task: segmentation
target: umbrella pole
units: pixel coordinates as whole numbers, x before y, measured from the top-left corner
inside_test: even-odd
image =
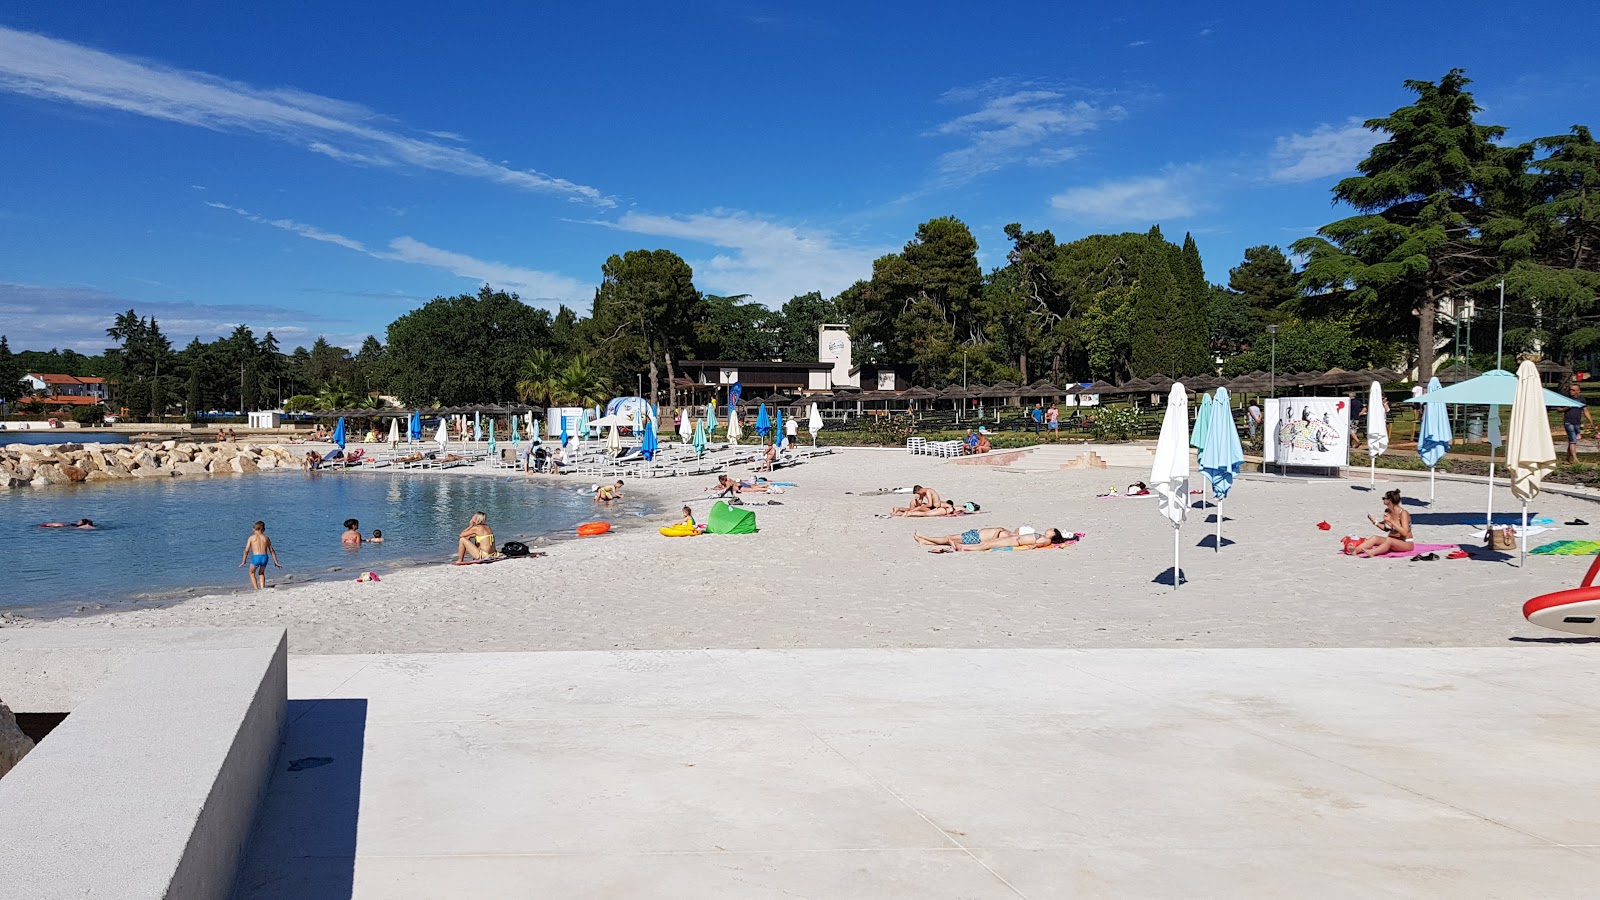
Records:
[[[1375,489],[1375,456],[1369,457],[1369,485]]]
[[[1435,467],[1430,467],[1430,494],[1429,507],[1433,505],[1435,498]]]
[[[1216,504],[1217,525],[1216,538],[1216,552],[1220,553],[1222,538],[1222,506],[1220,500]]]
[[[1174,535],[1174,584],[1175,590],[1180,586],[1181,582],[1180,553],[1180,544],[1181,528],[1175,527],[1173,531]]]
[[[1493,488],[1495,465],[1494,448],[1491,448],[1491,460],[1488,481],[1489,486],[1486,528],[1492,528]]]
[[[1528,507],[1527,502],[1525,499],[1522,504],[1522,531],[1519,537],[1519,568],[1525,567],[1528,524]]]

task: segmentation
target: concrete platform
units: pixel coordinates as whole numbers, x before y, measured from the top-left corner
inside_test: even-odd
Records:
[[[808,897],[1523,897],[1592,895],[1600,836],[1600,656],[1582,644],[1505,649],[691,651],[292,657],[288,736],[236,889],[237,898]]]

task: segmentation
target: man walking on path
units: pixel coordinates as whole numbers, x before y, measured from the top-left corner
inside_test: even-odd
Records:
[[[1035,407],[1030,413],[1033,423],[1033,431],[1036,436],[1041,432],[1044,416],[1042,401],[1037,401]]]
[[[1566,454],[1568,464],[1575,464],[1578,460],[1578,441],[1581,434],[1582,425],[1586,423],[1593,427],[1593,419],[1586,405],[1575,407],[1569,407],[1564,410],[1563,422],[1567,440]],[[1575,382],[1568,386],[1568,397],[1582,404],[1580,386]]]

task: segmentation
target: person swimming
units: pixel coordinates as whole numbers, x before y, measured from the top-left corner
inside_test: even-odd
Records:
[[[384,538],[381,529],[374,529],[371,538],[367,539],[366,543],[380,543],[384,542]]]
[[[96,526],[92,519],[83,518],[72,523],[55,522],[45,523],[41,523],[39,527],[48,528],[65,528],[94,529]]]

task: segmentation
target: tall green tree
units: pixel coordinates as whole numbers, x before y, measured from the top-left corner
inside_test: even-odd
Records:
[[[679,255],[667,250],[634,250],[608,258],[602,267],[602,282],[595,299],[593,316],[603,344],[621,339],[641,351],[648,362],[652,401],[660,395],[660,372],[658,361],[665,364],[670,405],[677,405],[676,361],[692,350],[699,326],[707,314],[704,300],[694,286],[692,269]]]
[[[772,356],[787,361],[816,361],[819,353],[818,337],[819,327],[824,324],[840,324],[843,315],[835,298],[824,298],[820,292],[814,291],[795,296],[783,304],[776,317],[776,338]]]
[[[22,378],[26,374],[19,362],[12,352],[5,335],[0,335],[0,401],[10,406],[22,397],[25,390]]]
[[[558,379],[564,364],[551,348],[541,347],[531,351],[521,367],[515,387],[518,396],[523,402],[546,407],[553,405],[560,390]]]
[[[446,405],[499,402],[512,398],[524,360],[531,351],[548,344],[550,337],[549,311],[537,310],[522,302],[517,296],[485,286],[477,294],[435,298],[418,309],[401,316],[387,327],[387,346],[391,370],[390,387],[406,404],[425,405],[437,402]]]
[[[764,305],[748,300],[748,295],[720,296],[707,294],[704,299],[706,316],[697,326],[695,353],[698,359],[768,361],[778,357],[779,316]]]
[[[1336,200],[1353,208],[1357,214],[1323,226],[1316,236],[1295,242],[1294,251],[1309,256],[1301,282],[1305,288],[1323,293],[1321,306],[1353,313],[1359,328],[1372,337],[1416,329],[1418,380],[1426,380],[1433,371],[1436,320],[1443,297],[1464,291],[1493,272],[1494,262],[1482,246],[1481,233],[1493,214],[1483,199],[1494,183],[1505,178],[1506,155],[1493,143],[1505,129],[1475,121],[1480,108],[1466,88],[1470,82],[1461,69],[1452,69],[1437,83],[1411,79],[1404,86],[1418,96],[1415,102],[1364,124],[1383,138],[1357,167],[1360,174],[1340,181],[1332,191]]]

